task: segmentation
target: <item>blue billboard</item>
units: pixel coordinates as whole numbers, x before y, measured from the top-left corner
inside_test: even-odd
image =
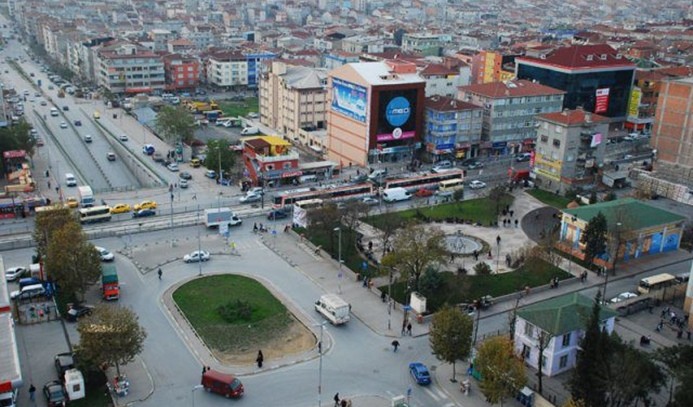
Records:
[[[365,123],[366,121],[367,97],[367,89],[361,86],[335,78],[332,78],[332,109],[337,112],[350,118]]]

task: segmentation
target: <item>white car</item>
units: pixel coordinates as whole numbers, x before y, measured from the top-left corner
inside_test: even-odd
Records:
[[[106,262],[115,260],[114,259],[114,254],[109,251],[103,247],[95,246],[95,248],[99,254],[102,261]]]
[[[362,199],[362,203],[363,203],[370,206],[378,205],[379,204],[379,200],[373,197],[365,197]]]
[[[6,281],[14,281],[24,276],[28,273],[27,269],[23,267],[14,267],[7,269],[5,272]]]
[[[469,183],[471,189],[479,189],[484,188],[486,187],[486,183],[483,182],[478,180],[474,180]]]
[[[119,140],[122,141],[128,141],[129,139],[127,135],[126,134],[122,134],[119,136]]]
[[[610,303],[618,303],[624,301],[628,299],[634,298],[638,296],[637,294],[630,292],[623,292],[618,295],[610,300]]]
[[[193,251],[192,253],[185,255],[183,259],[185,263],[197,262],[202,261],[202,262],[210,260],[210,253],[206,251]]]
[[[68,124],[67,123],[63,121],[63,122],[60,123],[60,128],[65,129],[69,128],[68,127]]]
[[[240,204],[241,203],[248,203],[257,202],[262,200],[262,195],[257,194],[253,193],[249,193],[239,199]]]
[[[171,163],[167,165],[168,170],[174,172],[180,171],[177,163]]]

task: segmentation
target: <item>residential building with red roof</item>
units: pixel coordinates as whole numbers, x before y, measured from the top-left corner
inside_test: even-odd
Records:
[[[445,96],[436,95],[426,98],[425,105],[424,134],[425,153],[433,163],[444,159],[465,158],[472,158],[477,151],[481,138],[484,107]]]
[[[196,58],[183,56],[178,54],[170,54],[162,56],[164,66],[166,81],[166,89],[170,91],[189,90],[193,90],[199,85],[199,62]]]
[[[636,65],[605,43],[595,45],[576,45],[549,50],[529,56],[515,58],[517,78],[534,81],[566,92],[563,107],[567,109],[581,108],[608,117],[615,122],[625,121]]]
[[[458,89],[458,99],[485,107],[484,112],[482,131],[482,138],[478,151],[474,156],[479,155],[490,156],[512,154],[531,150],[534,144],[536,135],[535,126],[535,118],[537,114],[561,111],[563,103],[564,91],[556,89],[526,80],[511,81],[463,86]]]
[[[530,162],[536,186],[552,192],[558,191],[562,194],[567,190],[594,183],[597,179],[599,166],[604,160],[606,141],[609,125],[608,118],[580,109],[541,114],[537,116],[537,139],[533,158]]]
[[[115,41],[103,45],[97,52],[98,66],[98,83],[114,94],[129,93],[127,94],[148,93],[158,90],[163,90],[165,86],[165,77],[164,64],[160,56],[139,44],[126,41]]]

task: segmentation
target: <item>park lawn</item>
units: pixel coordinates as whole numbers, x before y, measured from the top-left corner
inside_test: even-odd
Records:
[[[532,189],[525,192],[529,194],[540,201],[550,206],[554,207],[558,209],[565,209],[571,201],[570,199],[555,194],[555,193],[539,189]]]
[[[243,101],[231,101],[219,102],[220,107],[223,112],[225,117],[245,117],[248,113],[253,112],[259,113],[259,99],[254,97],[252,98],[248,98]]]
[[[552,278],[557,277],[560,281],[571,277],[569,273],[546,263],[544,267],[534,270],[527,270],[523,266],[513,272],[506,273],[474,276],[457,274],[452,272],[441,272],[442,284],[435,291],[435,295],[426,295],[425,290],[422,290],[427,298],[427,306],[430,312],[434,312],[447,303],[451,305],[462,303],[470,303],[486,295],[490,295],[494,298],[520,291],[527,285],[531,288],[547,284]],[[392,296],[398,303],[403,303],[406,286],[406,282],[398,282],[392,285]],[[387,285],[378,288],[387,290]]]
[[[251,278],[234,275],[215,275],[193,280],[179,287],[173,294],[174,301],[200,336],[209,347],[222,351],[245,351],[270,338],[280,337],[291,321],[291,317],[284,305],[271,294],[262,284]],[[250,320],[241,320],[231,323],[222,318],[217,308],[237,300],[246,301],[252,306],[252,314]]]
[[[356,273],[360,273],[364,259],[357,250],[355,243],[355,232],[345,228],[342,231],[342,259],[344,266]],[[336,231],[332,237],[323,233],[319,230],[308,228],[309,229],[299,228],[295,229],[298,234],[302,234],[316,246],[320,246],[322,250],[328,253],[333,259],[338,260],[339,256],[338,235]],[[369,271],[374,272],[373,267],[369,265]]]

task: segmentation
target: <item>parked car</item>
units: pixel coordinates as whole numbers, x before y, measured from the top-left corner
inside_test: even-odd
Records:
[[[64,377],[64,374],[67,370],[75,368],[75,364],[74,355],[69,352],[61,353],[54,356],[54,364],[58,378],[62,381]]]
[[[267,215],[267,219],[270,220],[284,219],[288,217],[287,213],[280,210],[273,210]]]
[[[188,172],[187,171],[183,171],[179,173],[179,178],[180,178],[184,180],[188,180],[192,179],[192,175]]]
[[[424,188],[421,188],[414,193],[414,196],[419,197],[429,197],[435,194],[434,193],[432,190]]]
[[[615,297],[613,298],[608,302],[613,303],[618,303],[638,296],[637,294],[630,292],[624,292],[619,294]]]
[[[175,172],[179,171],[179,169],[178,164],[174,162],[175,163],[171,163],[166,166],[169,171]]]
[[[98,246],[94,246],[96,250],[99,254],[101,259],[101,261],[107,262],[115,260],[114,259],[114,254],[102,247]]]
[[[431,379],[430,374],[427,368],[423,363],[417,362],[413,362],[409,364],[409,370],[412,377],[413,377],[417,384],[422,385],[427,385],[431,383]]]
[[[43,388],[43,393],[46,398],[48,407],[62,407],[66,405],[67,399],[66,394],[62,385],[59,381],[54,380],[46,383]]]
[[[66,320],[70,322],[75,322],[83,316],[87,316],[91,314],[95,306],[83,304],[77,304],[68,309],[66,316]]]
[[[154,201],[148,200],[146,200],[134,206],[134,210],[137,211],[143,209],[157,209],[157,203]]]
[[[130,205],[125,203],[121,203],[114,205],[110,210],[111,214],[115,214],[126,213],[130,212],[132,209]]]
[[[210,253],[206,251],[202,250],[203,251],[193,251],[192,253],[185,255],[183,259],[185,263],[197,262],[202,261],[202,262],[209,261],[211,257]]]
[[[471,189],[479,189],[484,188],[486,187],[486,183],[483,182],[478,180],[472,180],[469,185]]]
[[[29,270],[23,267],[13,267],[5,270],[5,275],[6,281],[14,281],[20,278],[27,276],[29,272]]]
[[[379,204],[379,200],[373,197],[364,197],[362,200],[363,203],[370,206],[377,205]]]
[[[133,218],[138,218],[154,216],[156,214],[155,210],[151,209],[142,209],[135,212],[133,212]]]
[[[205,175],[207,178],[214,179],[216,178],[216,172],[213,170],[207,170],[205,173]]]

